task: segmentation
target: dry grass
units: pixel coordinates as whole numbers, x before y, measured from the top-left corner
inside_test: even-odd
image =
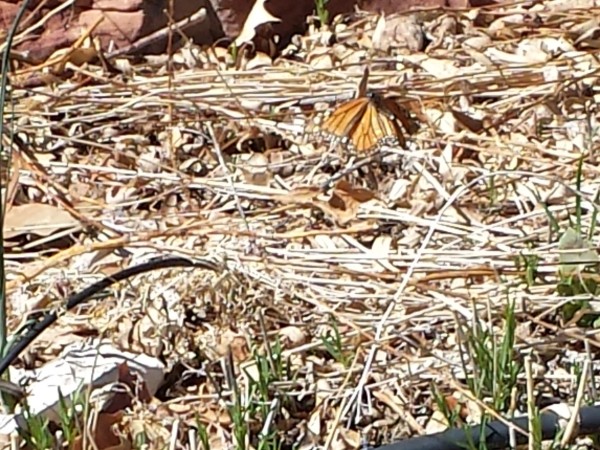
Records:
[[[162,357],[174,374],[154,405],[129,410],[121,426],[129,433],[144,431],[152,448],[164,448],[174,434],[187,446],[189,426],[206,425],[212,449],[236,444],[235,397],[257,402],[247,413],[248,444],[256,446],[263,431],[275,431],[284,446],[354,448],[363,440],[374,445],[436,429],[430,420],[437,407],[431,389],[435,384],[443,396],[463,395],[458,402],[476,410],[474,400],[466,400],[465,368],[472,374],[473,361],[462,362],[459,344],[480,327],[502,337],[506,304],[516,303],[515,361],[528,353],[534,362],[533,381],[541,405],[544,391],[571,403],[577,392],[572,368],[586,357],[583,343],[598,347],[593,329],[566,320],[559,312],[572,298],[557,290],[558,239],[579,213],[584,233],[595,223],[597,184],[597,41],[587,21],[596,10],[550,0],[526,11],[518,6],[460,13],[419,12],[430,41],[427,53],[373,50],[373,17],[360,20],[364,35],[338,25],[336,46],[324,60],[321,34],[305,37],[296,60],[284,59],[256,68],[236,68],[223,57],[188,46],[176,54],[172,73],[165,70],[165,61],[138,63],[117,76],[97,66],[68,66],[73,76],[47,87],[15,89],[8,112],[22,145],[14,147],[13,163],[19,174],[8,193],[13,206],[31,202],[47,203],[70,211],[84,226],[68,233],[55,223],[46,234],[20,234],[9,241],[7,261],[13,328],[26,310],[50,304],[103,275],[158,254],[206,256],[222,260],[222,274],[185,270],[161,271],[115,287],[111,296],[63,318],[59,326],[40,337],[31,350],[39,362],[52,358],[65,343],[93,333],[128,349]],[[398,97],[421,124],[403,155],[396,148],[346,179],[354,186],[339,205],[315,190],[349,162],[350,154],[314,132],[313,122],[327,100],[349,98],[360,78],[364,60],[371,62],[370,88]],[[251,388],[265,360],[269,365],[270,417]],[[524,413],[525,375],[519,375],[515,407]],[[528,282],[524,260],[535,261],[536,273]],[[576,203],[578,173],[582,203]]]

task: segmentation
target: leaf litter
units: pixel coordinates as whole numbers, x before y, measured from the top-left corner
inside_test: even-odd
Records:
[[[11,185],[6,241],[11,330],[18,326],[24,314],[18,302],[29,298],[32,309],[59,307],[61,299],[101,276],[160,254],[215,257],[222,261],[222,273],[177,268],[135,278],[74,313],[64,314],[54,332],[40,336],[29,353],[37,364],[52,360],[68,337],[102,336],[126,351],[147,353],[167,362],[166,382],[150,405],[132,406],[119,421],[123,436],[144,432],[155,449],[167,445],[174,436],[188,443],[190,428],[205,427],[210,448],[228,448],[237,441],[233,407],[245,404],[249,447],[272,432],[286,447],[359,448],[362,442],[377,445],[439,428],[440,415],[431,388],[436,384],[449,405],[461,405],[465,420],[477,420],[483,409],[466,396],[460,333],[477,321],[499,334],[508,291],[517,304],[517,352],[529,350],[539,359],[536,382],[542,399],[552,389],[564,401],[573,401],[570,374],[557,369],[582,357],[583,332],[576,326],[561,328],[559,305],[568,300],[556,289],[559,268],[567,259],[558,238],[570,227],[580,192],[584,229],[594,226],[597,191],[597,43],[590,17],[598,8],[550,2],[456,11],[423,11],[399,18],[359,14],[294,37],[279,59],[244,46],[239,54],[187,44],[170,59],[155,57],[136,62],[114,59],[117,75],[84,59],[60,63],[51,85],[16,88],[8,114],[13,121],[17,138],[12,144],[19,171],[18,186]],[[333,177],[356,161],[343,146],[317,131],[319,122],[335,104],[352,97],[365,65],[370,65],[370,89],[396,97],[420,125],[408,137],[407,149],[382,148],[380,157],[331,184]],[[261,364],[269,362],[267,388],[271,404],[258,406],[249,387],[261,382]],[[568,347],[557,364],[544,362],[555,338]],[[569,241],[586,242],[581,251],[595,262],[594,241],[569,234]],[[520,261],[536,259],[536,277],[529,281]],[[248,23],[240,42],[256,38]],[[398,36],[407,22],[414,35]],[[581,179],[578,186],[577,164],[582,156]],[[27,218],[20,212],[39,207]]]

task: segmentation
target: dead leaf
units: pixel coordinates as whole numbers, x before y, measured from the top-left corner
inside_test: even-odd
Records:
[[[273,60],[270,55],[263,52],[257,51],[255,55],[250,59],[242,63],[243,70],[253,70],[258,69],[264,67],[271,67],[273,64]]]
[[[308,340],[307,333],[302,328],[294,326],[288,326],[279,330],[279,335],[281,339],[282,343],[284,349],[294,348],[305,344]]]
[[[6,214],[4,225],[4,236],[8,239],[24,234],[31,233],[41,236],[48,236],[62,229],[73,227],[80,225],[79,221],[74,218],[67,212],[57,207],[50,205],[38,203],[30,203],[25,205],[13,206]]]
[[[256,36],[256,30],[260,25],[272,22],[280,22],[280,19],[270,14],[265,8],[265,0],[257,0],[245,21],[239,36],[235,39],[235,43],[238,47],[245,43],[249,43]]]
[[[343,440],[346,445],[346,448],[358,449],[361,445],[361,439],[360,434],[358,431],[345,428],[341,427],[339,430],[339,437]]]
[[[372,35],[372,39],[373,47],[377,49],[382,49],[386,30],[386,23],[385,14],[382,13],[378,18]]]
[[[207,402],[193,405],[184,405],[175,403],[161,404],[158,405],[159,417],[163,418],[166,420],[175,416],[188,418],[185,422],[189,425],[196,426],[198,420],[202,423],[208,425],[218,425],[223,427],[227,427],[231,426],[231,416],[228,410],[217,404]],[[215,447],[210,446],[211,449]]]
[[[335,190],[343,192],[348,195],[352,198],[360,203],[366,202],[377,197],[373,191],[367,189],[355,187],[345,180],[341,180],[335,185]]]
[[[308,63],[312,69],[330,69],[334,67],[334,60],[331,55],[328,47],[320,49],[318,49],[312,52],[308,57]]]
[[[322,429],[321,410],[317,408],[311,414],[307,423],[307,428],[310,433],[314,436],[322,436]]]
[[[421,25],[417,20],[417,15],[407,15],[391,17],[386,20],[381,16],[378,21],[373,34],[373,47],[380,50],[389,51],[390,48],[405,48],[412,52],[419,52],[424,48],[425,38]]]
[[[275,196],[275,199],[285,204],[310,204],[320,209],[339,225],[344,225],[355,218],[360,204],[376,198],[376,194],[369,190],[361,188],[357,188],[343,180],[337,183],[329,199],[325,201],[317,198],[322,192],[320,188],[316,187],[304,187],[291,190],[288,194]]]
[[[328,202],[331,207],[338,209],[342,211],[347,211],[353,209],[354,203],[351,198],[344,198],[347,196],[343,195],[337,194],[339,193],[334,192]]]
[[[318,207],[331,217],[338,225],[345,225],[355,218],[358,212],[359,203],[350,196],[341,191],[334,191],[331,196],[328,202],[320,201],[315,201],[314,205]]]
[[[393,239],[391,235],[379,235],[374,241],[372,245],[372,252],[378,257],[376,261],[373,261],[373,272],[381,272],[385,270],[395,273],[399,272],[399,269],[394,266],[389,259],[390,254],[397,250]]]
[[[458,63],[454,60],[450,59],[429,58],[422,61],[421,64],[422,69],[434,77],[440,79],[444,79],[453,77],[461,75],[464,68],[459,67]]]
[[[479,133],[483,128],[483,121],[473,118],[466,114],[460,111],[450,108],[451,111],[458,124],[465,128],[474,133]]]
[[[448,429],[448,425],[447,420],[442,411],[436,410],[431,416],[426,424],[425,429],[428,434],[439,433],[444,431]]]
[[[58,61],[54,67],[54,74],[60,74],[65,71],[65,68],[68,63],[74,64],[76,66],[81,66],[86,63],[92,61],[97,55],[97,50],[93,47],[84,47],[86,48],[66,49],[59,49],[51,55],[50,59]]]
[[[225,330],[219,338],[217,345],[213,346],[216,353],[221,357],[227,356],[230,352],[235,362],[239,363],[247,360],[250,354],[247,341],[242,335],[231,330]]]
[[[250,127],[244,130],[237,139],[235,146],[236,149],[242,153],[244,150],[244,144],[251,140],[255,140],[261,138],[263,134],[258,127],[254,126],[250,126]]]
[[[113,414],[107,413],[99,413],[91,437],[95,443],[94,448],[101,450],[129,450],[131,447],[131,443],[122,439],[121,437],[117,436],[113,430],[113,426],[117,424],[121,421],[123,414],[122,410]],[[78,436],[73,443],[73,450],[83,450],[83,436]]]
[[[331,195],[330,199],[326,202],[318,200],[313,200],[313,204],[321,209],[340,225],[344,225],[355,219],[359,209],[360,204],[376,198],[376,194],[369,190],[361,188],[356,188],[346,181],[343,180],[337,183]]]
[[[231,353],[233,358],[235,362],[240,363],[247,360],[250,354],[247,341],[243,336],[236,336],[231,340],[230,344]]]
[[[360,448],[360,434],[356,431],[346,429],[346,428],[341,427],[334,431],[333,439],[332,439],[330,448],[333,450],[347,450],[356,449]]]

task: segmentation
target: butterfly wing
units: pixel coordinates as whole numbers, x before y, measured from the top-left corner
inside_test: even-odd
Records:
[[[406,109],[401,106],[394,100],[390,98],[383,98],[381,101],[383,109],[386,109],[389,113],[393,115],[397,121],[400,121],[403,127],[409,134],[413,134],[417,132],[418,128],[417,124],[410,116]]]
[[[375,105],[371,101],[367,105],[359,123],[358,123],[354,132],[351,136],[351,140],[354,147],[357,152],[365,152],[377,145],[379,139],[378,135],[380,134],[378,128],[379,119],[378,118],[378,111]]]
[[[355,148],[358,152],[365,152],[375,147],[384,141],[390,138],[396,139],[400,146],[404,147],[406,142],[401,128],[396,117],[378,100],[372,99],[369,103],[365,111],[352,136],[352,141]]]
[[[412,133],[415,127],[405,111],[399,106],[397,102],[391,99],[374,96],[372,101],[377,105],[379,113],[377,125],[373,126],[377,128],[379,140],[384,140],[388,138],[395,138],[401,147],[405,147],[406,143],[402,127]]]
[[[322,126],[322,129],[326,132],[339,137],[352,137],[366,110],[369,105],[369,99],[365,97],[362,97],[357,99],[351,100],[343,104],[334,111],[325,121]]]
[[[405,138],[401,128],[395,115],[391,114],[385,110],[380,110],[378,117],[378,125],[377,129],[379,130],[378,141],[385,140],[389,138],[395,138],[397,141],[399,146],[404,148],[406,144]]]
[[[339,137],[348,137],[357,152],[365,152],[377,146],[380,142],[389,138],[395,138],[403,148],[406,144],[400,123],[409,131],[414,128],[406,114],[394,100],[384,98],[374,94],[345,102],[331,114],[322,125],[322,129],[326,132]]]

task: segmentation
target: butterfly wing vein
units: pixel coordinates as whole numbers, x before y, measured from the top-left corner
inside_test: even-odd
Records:
[[[348,138],[357,152],[365,152],[377,146],[382,142],[390,139],[396,139],[400,146],[405,147],[404,135],[400,126],[399,121],[407,130],[410,125],[409,120],[394,100],[371,96],[369,97],[361,97],[344,103],[332,113],[330,117],[325,121],[322,128],[326,132],[339,137]]]

